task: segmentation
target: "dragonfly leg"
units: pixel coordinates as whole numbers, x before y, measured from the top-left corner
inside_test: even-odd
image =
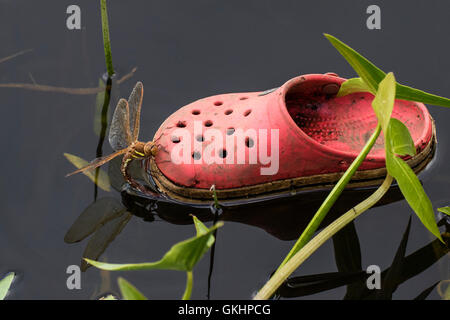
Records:
[[[133,152],[127,152],[123,158],[121,166],[121,172],[127,183],[129,183],[133,188],[137,189],[142,192],[146,193],[150,193],[155,196],[158,196],[158,194],[148,190],[142,185],[132,178],[130,174],[128,172],[128,167],[131,162],[134,158],[133,155],[132,157]]]

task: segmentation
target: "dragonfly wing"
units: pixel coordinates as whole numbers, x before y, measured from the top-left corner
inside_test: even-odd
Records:
[[[143,98],[143,86],[142,82],[137,82],[128,100],[129,109],[130,113],[130,125],[132,138],[133,142],[137,140],[139,134],[140,122],[140,116]]]
[[[66,175],[66,177],[82,172],[92,170],[104,164],[114,158],[122,154],[126,153],[129,149],[123,149],[106,156],[97,158],[90,162],[88,165]]]
[[[129,109],[128,102],[124,99],[120,99],[115,109],[110,128],[109,135],[109,140],[111,147],[115,150],[119,150],[127,148],[133,141],[131,137],[129,117]]]

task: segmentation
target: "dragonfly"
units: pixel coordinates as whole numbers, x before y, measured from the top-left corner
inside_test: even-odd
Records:
[[[109,133],[109,143],[115,152],[106,156],[97,158],[90,162],[88,165],[66,175],[66,177],[79,173],[89,171],[97,168],[108,162],[118,156],[123,155],[121,166],[120,170],[126,181],[133,187],[143,192],[148,192],[148,190],[132,178],[127,169],[132,160],[144,160],[156,156],[158,151],[158,147],[154,141],[142,142],[138,140],[140,125],[140,116],[143,98],[143,83],[137,82],[128,100],[122,98],[119,100],[113,115]]]

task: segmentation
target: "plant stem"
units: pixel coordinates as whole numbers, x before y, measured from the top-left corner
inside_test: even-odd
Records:
[[[270,298],[284,281],[314,252],[325,242],[358,216],[378,202],[389,189],[393,179],[388,174],[381,186],[370,196],[347,212],[328,226],[310,241],[277,271],[258,293],[254,298],[256,300],[261,300]]]
[[[370,151],[381,132],[381,126],[378,124],[374,132],[366,144],[363,149],[331,191],[318,210],[293,247],[281,264],[277,270],[278,270],[296,253],[310,240],[324,218],[336,201],[350,180]]]
[[[114,71],[112,62],[111,47],[109,33],[109,28],[107,11],[106,0],[100,0],[101,8],[101,15],[102,25],[103,39],[104,47],[105,59],[108,75],[110,78],[114,73]]]
[[[193,272],[191,271],[187,271],[186,273],[187,277],[186,284],[186,288],[182,298],[182,300],[189,300],[191,296],[193,285]]]

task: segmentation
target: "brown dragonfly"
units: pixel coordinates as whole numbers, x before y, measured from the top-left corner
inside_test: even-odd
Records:
[[[127,170],[129,165],[132,160],[142,160],[156,155],[158,148],[154,141],[144,142],[137,141],[140,127],[140,115],[143,98],[143,83],[137,82],[128,100],[120,99],[115,109],[110,128],[109,135],[109,141],[112,148],[117,151],[109,155],[95,159],[86,166],[66,175],[66,177],[78,173],[92,170],[106,163],[119,155],[124,155],[122,160],[121,171],[125,179],[131,186],[144,192],[148,192],[145,188],[131,177]]]

